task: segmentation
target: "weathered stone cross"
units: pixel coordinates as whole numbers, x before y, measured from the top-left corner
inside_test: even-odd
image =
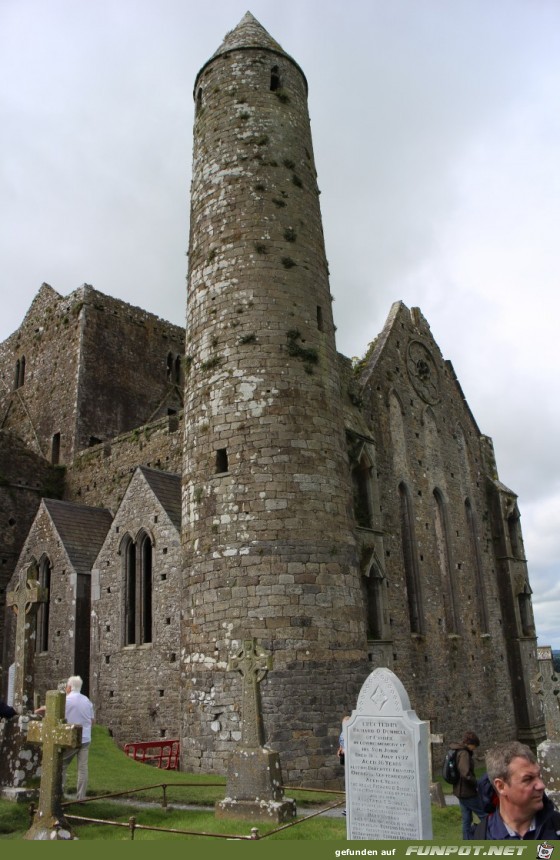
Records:
[[[41,722],[31,722],[28,731],[28,741],[42,745],[42,770],[38,808],[31,827],[24,837],[29,840],[52,839],[73,839],[69,826],[64,817],[62,806],[62,778],[63,748],[75,748],[81,744],[82,726],[68,725],[64,719],[65,711],[66,694],[56,691],[48,691],[46,695],[46,716]]]
[[[267,673],[272,667],[272,656],[261,647],[256,644],[256,639],[244,639],[239,650],[230,657],[227,667],[228,671],[239,671],[243,679],[242,706],[242,747],[247,748],[257,748],[264,746],[264,736],[259,687],[260,682],[265,678]]]
[[[34,643],[36,632],[35,621],[34,617],[38,608],[39,604],[48,600],[48,590],[39,584],[37,563],[33,561],[26,571],[22,571],[16,588],[7,594],[7,605],[11,607],[17,616],[15,654],[14,708],[18,711],[32,709],[33,703],[33,677]]]

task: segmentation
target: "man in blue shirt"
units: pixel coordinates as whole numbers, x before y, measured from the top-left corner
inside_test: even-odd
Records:
[[[473,839],[503,840],[558,839],[560,835],[560,814],[546,795],[540,769],[535,756],[530,748],[516,741],[512,741],[495,747],[487,752],[486,761],[488,776],[496,794],[498,804],[496,809],[475,828]]]

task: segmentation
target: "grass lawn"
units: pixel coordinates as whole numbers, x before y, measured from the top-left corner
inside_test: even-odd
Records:
[[[249,836],[254,825],[262,836],[279,825],[215,819],[212,811],[201,807],[212,806],[224,796],[225,778],[159,770],[129,759],[117,748],[106,729],[95,725],[90,753],[88,793],[89,797],[115,793],[125,793],[128,802],[118,803],[109,799],[95,799],[84,804],[70,803],[66,808],[66,814],[121,822],[123,827],[71,822],[80,840],[97,840],[130,841],[130,832],[127,824],[132,815],[139,824],[161,828]],[[345,818],[317,816],[301,824],[274,834],[270,839],[309,840],[346,840]],[[20,839],[29,826],[28,806],[0,800],[0,839]],[[454,843],[461,837],[461,817],[458,805],[443,809],[432,807],[434,839]],[[296,798],[299,818],[310,814],[315,810],[341,799],[338,795],[290,791],[288,796]],[[201,838],[162,832],[136,830],[134,840]],[[68,771],[67,788],[71,792],[76,788],[76,768],[74,759]],[[163,783],[167,783],[166,796],[170,808],[163,809],[161,805],[163,794],[161,788],[148,788]],[[202,808],[191,810],[174,808],[174,804],[195,805]],[[128,793],[141,787],[142,792]],[[154,802],[148,808],[144,802]]]

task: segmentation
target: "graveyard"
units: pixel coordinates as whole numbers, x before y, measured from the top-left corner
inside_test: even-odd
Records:
[[[163,775],[154,769],[126,758],[103,727],[95,726],[93,732],[87,805],[64,801],[65,813],[116,821],[126,826],[131,816],[136,816],[138,822],[155,827],[207,832],[249,834],[253,826],[243,821],[215,819],[213,810],[214,804],[224,797],[226,780],[171,771]],[[274,840],[344,840],[346,836],[346,820],[339,813],[337,817],[319,816],[268,838]],[[0,798],[0,840],[22,839],[29,826],[29,804],[17,804]],[[459,807],[450,804],[444,809],[433,807],[434,839],[454,842],[460,834],[461,826]],[[100,824],[72,824],[79,840],[102,840],[130,841],[130,832],[125,826],[113,827]],[[324,794],[293,792],[300,816],[304,817],[327,805]],[[134,837],[135,841],[160,838],[197,840],[197,836],[137,831]],[[145,789],[138,793],[133,793],[138,787],[159,783],[163,778],[167,784],[167,809],[161,807],[162,789]],[[68,771],[68,787],[75,786],[76,769],[74,761]],[[124,792],[122,799],[93,800],[96,796]],[[264,834],[273,827],[258,823],[259,833]],[[193,784],[189,788],[180,785],[187,781]],[[445,784],[444,790],[449,792],[451,787]],[[329,800],[334,801],[336,796],[330,795]]]

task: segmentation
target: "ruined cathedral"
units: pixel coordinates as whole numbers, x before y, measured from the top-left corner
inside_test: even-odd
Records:
[[[15,618],[6,596],[29,569],[48,591],[35,616],[34,690],[42,696],[72,673],[82,674],[99,722],[108,727],[117,742],[180,737],[183,770],[223,774],[241,736],[241,678],[226,667],[233,646],[251,636],[272,655],[273,667],[261,685],[266,741],[281,757],[286,783],[333,786],[342,775],[336,755],[341,716],[354,708],[358,690],[374,667],[389,667],[400,677],[419,716],[450,741],[466,729],[476,730],[486,744],[515,737],[534,746],[545,738],[531,597],[516,496],[498,477],[491,440],[478,429],[450,362],[444,359],[421,312],[396,301],[366,355],[357,364],[337,352],[307,101],[307,78],[296,63],[248,12],[199,72],[194,85],[195,110],[186,331],[84,284],[65,298],[43,283],[19,329],[0,345],[0,584],[4,698],[14,651]]]

